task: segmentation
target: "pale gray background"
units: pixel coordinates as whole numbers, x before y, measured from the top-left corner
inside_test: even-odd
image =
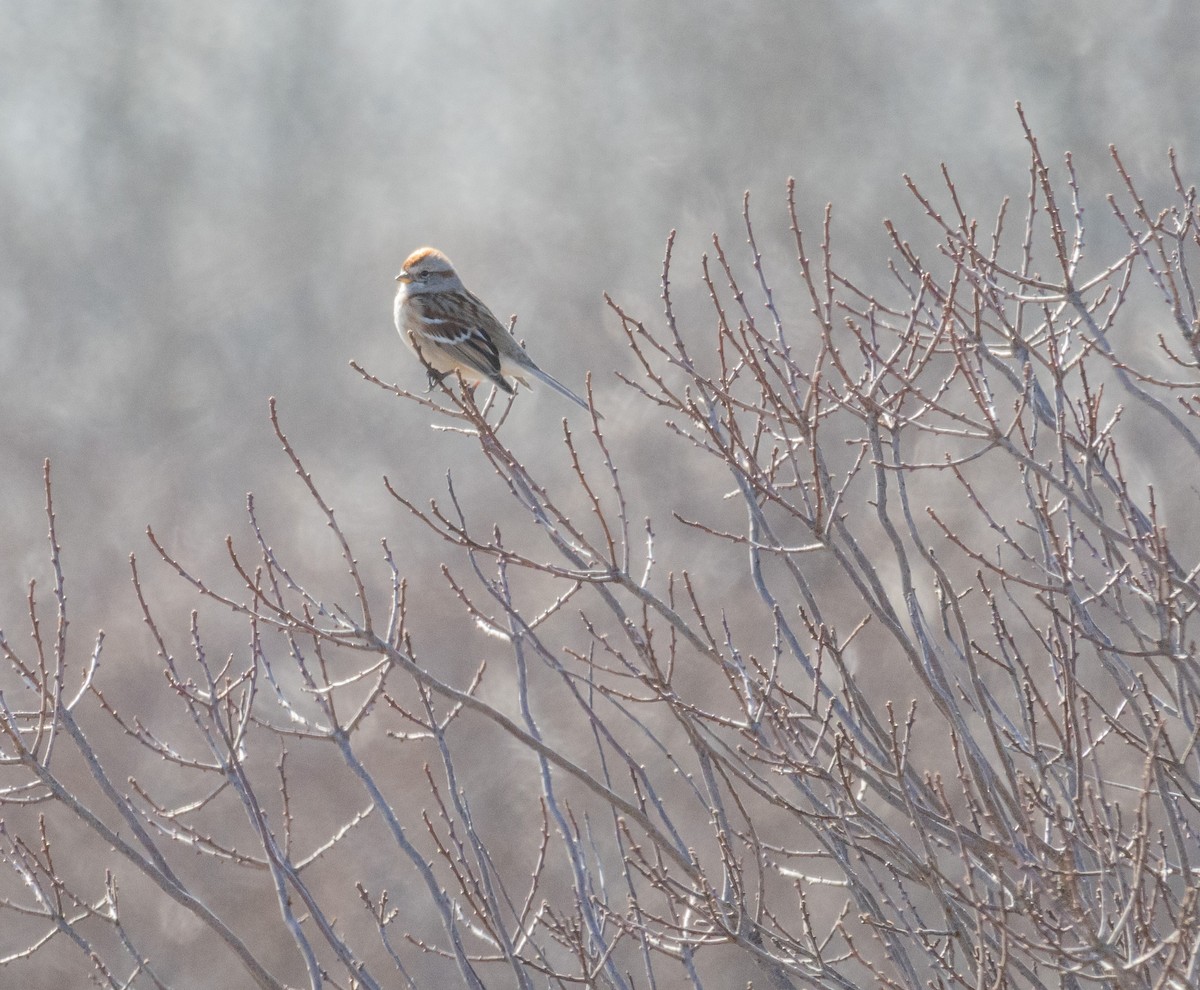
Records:
[[[1104,194],[1119,187],[1106,148],[1114,142],[1150,197],[1167,190],[1166,149],[1176,147],[1185,179],[1200,177],[1200,6],[1195,0],[1034,2],[739,0],[505,0],[184,3],[0,0],[0,627],[24,645],[26,580],[47,580],[40,465],[52,457],[77,656],[85,658],[97,626],[110,634],[104,677],[131,696],[163,697],[160,668],[129,589],[127,555],[136,550],[185,643],[190,591],[151,562],[143,531],[148,523],[201,574],[222,574],[226,532],[245,542],[244,492],[258,492],[273,537],[315,586],[339,588],[335,549],[269,431],[266,397],[277,395],[284,423],[363,554],[390,538],[420,601],[442,585],[433,565],[445,556],[381,490],[385,472],[419,502],[442,491],[448,467],[469,499],[474,481],[492,481],[470,441],[430,431],[428,413],[371,388],[346,366],[355,357],[382,377],[419,390],[424,376],[391,327],[392,278],[407,252],[429,242],[446,250],[472,287],[504,318],[513,313],[539,364],[578,390],[589,369],[639,518],[651,512],[670,538],[669,512],[653,497],[687,478],[660,457],[653,413],[614,378],[635,369],[603,292],[652,322],[661,314],[658,279],[667,232],[679,228],[675,292],[697,338],[712,332],[698,265],[714,231],[740,251],[742,192],[751,190],[758,231],[783,311],[802,328],[807,301],[795,276],[783,193],[794,175],[801,218],[816,245],[823,205],[833,201],[840,266],[877,283],[886,278],[884,216],[936,243],[900,176],[906,171],[932,190],[946,161],[968,208],[989,222],[1003,196],[1025,198],[1029,159],[1013,104],[1020,99],[1051,163],[1073,151],[1095,228],[1097,258],[1118,254],[1117,238],[1103,230]],[[564,468],[560,449],[537,439],[575,411],[544,389],[520,395],[505,435],[548,483]],[[439,629],[435,613],[421,616],[425,644],[473,659],[481,637],[460,621]],[[207,630],[216,651],[244,649],[245,629]],[[702,576],[709,548],[700,546],[688,565]]]
[[[346,365],[355,356],[385,378],[420,388],[422,375],[391,329],[392,278],[406,252],[426,242],[441,246],[499,315],[520,314],[519,329],[542,364],[576,388],[589,368],[615,430],[632,429],[613,370],[632,370],[603,291],[650,319],[658,316],[657,277],[667,230],[679,227],[677,292],[689,292],[712,231],[738,246],[741,193],[752,190],[760,235],[777,272],[792,260],[783,208],[785,178],[796,176],[803,222],[814,230],[824,203],[833,201],[843,259],[877,272],[888,246],[879,221],[887,215],[918,229],[902,171],[932,187],[940,161],[949,162],[969,205],[990,218],[1002,195],[1024,196],[1028,163],[1013,105],[1022,100],[1050,160],[1072,150],[1096,211],[1116,182],[1106,154],[1114,142],[1151,191],[1164,183],[1166,147],[1177,147],[1185,173],[1199,174],[1200,6],[1192,2],[877,2],[444,0],[437,3],[30,3],[0,3],[0,553],[4,601],[20,600],[24,579],[41,566],[40,463],[53,457],[70,572],[80,584],[124,576],[124,555],[142,547],[146,523],[204,553],[240,522],[243,492],[296,491],[265,420],[266,396],[278,395],[284,419],[353,529],[374,537],[388,532],[394,510],[377,495],[382,472],[439,489],[443,469],[471,451],[431,433],[421,415],[363,384]],[[566,411],[545,389],[520,401],[511,430],[542,430]],[[794,281],[780,286],[783,304],[804,305]]]

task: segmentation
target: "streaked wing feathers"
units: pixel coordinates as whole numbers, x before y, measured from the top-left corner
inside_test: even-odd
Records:
[[[500,355],[491,337],[482,324],[487,321],[495,325],[494,330],[503,333],[507,332],[484,305],[475,300],[477,307],[444,306],[435,294],[413,296],[410,300],[416,319],[410,331],[425,348],[431,347],[440,350],[450,361],[470,368],[507,391],[512,389],[500,374]]]

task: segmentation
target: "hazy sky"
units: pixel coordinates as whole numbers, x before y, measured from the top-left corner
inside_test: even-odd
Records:
[[[590,369],[613,431],[637,431],[640,414],[612,372],[632,369],[603,292],[653,320],[660,311],[657,282],[666,232],[679,227],[676,286],[685,303],[714,230],[738,247],[741,194],[751,189],[768,264],[789,271],[784,182],[796,176],[802,223],[813,227],[831,200],[843,256],[864,272],[883,270],[883,216],[920,226],[900,173],[933,184],[940,161],[951,165],[967,204],[989,218],[1002,195],[1024,196],[1028,164],[1013,103],[1022,101],[1051,161],[1072,150],[1095,211],[1115,183],[1106,148],[1114,142],[1151,190],[1164,184],[1166,147],[1176,147],[1186,175],[1200,175],[1199,6],[1192,1],[1031,3],[622,0],[608,3],[470,0],[424,4],[341,1],[299,6],[260,2],[221,5],[0,2],[0,362],[5,375],[0,397],[0,554],[12,564],[0,601],[20,600],[25,577],[41,565],[40,462],[54,458],[64,535],[81,579],[120,574],[146,523],[218,553],[220,536],[238,525],[246,490],[292,499],[293,481],[265,423],[266,396],[277,395],[285,421],[338,500],[359,512],[349,523],[377,536],[394,518],[378,487],[383,472],[435,491],[445,468],[472,452],[431,432],[416,410],[388,400],[347,369],[353,356],[387,379],[420,388],[422,375],[391,329],[392,276],[410,249],[429,242],[446,249],[470,284],[503,316],[513,313],[539,362],[575,388]],[[522,397],[510,427],[515,436],[557,421],[563,411],[545,391]],[[795,285],[781,276],[781,303],[801,305]]]

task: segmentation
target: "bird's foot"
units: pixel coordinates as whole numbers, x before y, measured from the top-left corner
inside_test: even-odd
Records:
[[[447,376],[452,372],[436,372],[433,368],[426,366],[428,385],[426,393],[433,391],[435,387],[442,385]]]

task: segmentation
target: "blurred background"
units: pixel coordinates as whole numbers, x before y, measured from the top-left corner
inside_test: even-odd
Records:
[[[272,435],[266,401],[276,395],[283,425],[364,555],[388,536],[420,600],[443,553],[383,491],[384,473],[419,504],[443,492],[448,469],[469,501],[489,499],[474,443],[430,429],[430,414],[368,385],[347,364],[354,358],[383,379],[420,391],[425,376],[392,327],[393,277],[409,251],[428,243],[446,250],[469,285],[504,319],[513,313],[537,363],[579,392],[588,372],[634,496],[683,485],[679,466],[654,457],[660,432],[615,373],[636,373],[604,293],[652,324],[661,317],[659,277],[667,232],[678,228],[673,291],[700,335],[712,329],[699,262],[717,232],[731,251],[743,251],[742,194],[749,189],[759,242],[782,309],[801,321],[809,306],[795,274],[784,187],[795,176],[799,218],[816,246],[825,203],[834,203],[835,243],[843,268],[886,279],[885,217],[936,242],[901,174],[933,190],[947,162],[967,208],[988,224],[1005,195],[1022,201],[1028,189],[1028,154],[1014,106],[1020,100],[1049,162],[1073,152],[1091,216],[1104,217],[1104,195],[1119,186],[1107,149],[1113,143],[1149,198],[1168,186],[1167,148],[1176,148],[1185,182],[1200,177],[1200,6],[1192,0],[1073,0],[1052,4],[931,0],[652,0],[442,0],[426,4],[365,2],[194,4],[0,0],[0,628],[21,634],[28,578],[47,578],[41,463],[51,457],[77,649],[84,655],[98,626],[130,679],[158,674],[129,583],[128,554],[148,559],[147,524],[199,574],[226,573],[224,534],[246,541],[245,493],[255,491],[272,538],[300,553],[316,578],[342,573],[325,529]],[[582,431],[587,421],[545,388],[518,396],[506,436],[548,482],[569,467],[557,445],[540,443],[566,416]],[[162,573],[157,595],[190,602],[190,589]],[[447,651],[480,649],[474,629],[442,642]],[[1095,231],[1097,259],[1112,232]]]
[[[26,577],[43,570],[41,460],[53,458],[69,575],[80,589],[114,585],[89,620],[112,626],[111,609],[126,607],[126,554],[144,550],[147,523],[194,561],[223,553],[219,539],[242,526],[244,494],[301,499],[266,420],[267,396],[278,396],[283,421],[350,529],[375,539],[395,526],[396,507],[381,494],[380,475],[403,479],[417,497],[443,490],[443,472],[474,449],[428,429],[428,416],[364,383],[347,365],[353,357],[386,380],[420,390],[424,378],[392,328],[393,277],[407,252],[427,242],[445,249],[470,285],[503,318],[518,313],[518,331],[541,364],[578,391],[587,371],[617,434],[646,426],[613,372],[633,370],[604,292],[647,321],[659,318],[658,279],[667,231],[678,227],[676,297],[703,301],[698,259],[715,231],[738,249],[742,192],[751,190],[758,235],[782,305],[803,314],[785,211],[785,179],[795,176],[800,217],[816,243],[822,207],[832,201],[842,260],[878,274],[889,250],[881,218],[924,231],[902,172],[933,189],[941,161],[950,165],[968,207],[988,221],[1003,195],[1025,196],[1028,161],[1013,103],[1021,100],[1050,162],[1072,150],[1094,214],[1117,183],[1106,149],[1113,142],[1150,193],[1166,182],[1166,148],[1176,147],[1185,176],[1199,175],[1200,7],[1187,0],[1042,4],[859,0],[834,5],[803,0],[561,2],[462,0],[417,4],[335,0],[299,7],[254,1],[223,5],[0,2],[0,552],[3,602],[19,605]],[[544,388],[517,401],[508,435],[538,434],[572,411]]]

